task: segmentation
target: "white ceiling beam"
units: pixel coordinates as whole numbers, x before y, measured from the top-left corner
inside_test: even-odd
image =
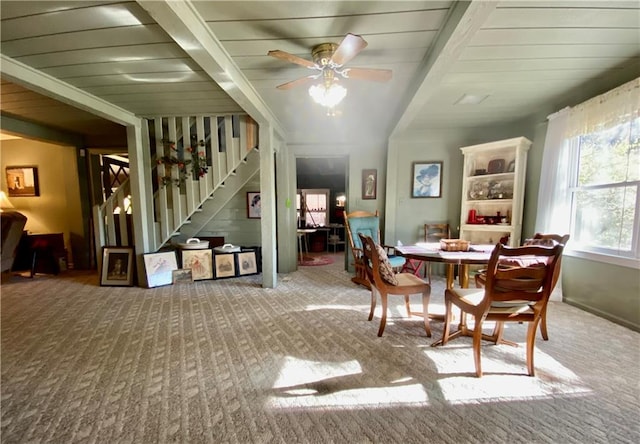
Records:
[[[420,70],[412,84],[416,85],[415,89],[408,90],[398,108],[401,114],[395,126],[390,134],[390,138],[398,135],[408,128],[415,118],[419,114],[430,97],[438,91],[444,77],[450,71],[453,64],[457,62],[460,55],[497,6],[498,2],[492,1],[475,0],[454,2],[451,12],[431,51],[427,55]]]
[[[187,0],[179,2],[166,0],[137,0],[138,4],[148,12],[151,16],[188,55],[240,106],[259,124],[265,126],[272,126],[277,133],[284,139],[285,134],[280,123],[261,97],[249,82],[191,2]]]
[[[39,70],[26,65],[3,54],[0,54],[0,71],[5,79],[31,90],[52,98],[69,105],[83,110],[108,120],[125,126],[129,125],[140,126],[140,118],[130,112],[47,74]]]

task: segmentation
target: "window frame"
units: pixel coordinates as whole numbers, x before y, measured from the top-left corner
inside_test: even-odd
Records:
[[[640,180],[620,182],[602,183],[595,185],[578,185],[580,161],[580,136],[575,136],[569,142],[569,165],[571,165],[569,174],[570,180],[569,192],[570,206],[570,234],[576,233],[576,221],[577,201],[576,196],[578,192],[599,189],[610,189],[622,187],[636,187],[636,194],[635,211],[632,231],[631,251],[627,254],[621,254],[620,250],[585,245],[578,242],[578,239],[572,239],[565,251],[567,255],[631,268],[640,269]]]

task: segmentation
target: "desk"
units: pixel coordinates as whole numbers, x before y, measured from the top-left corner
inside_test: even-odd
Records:
[[[454,268],[458,264],[460,275],[460,285],[463,289],[468,287],[469,271],[469,265],[484,265],[488,264],[491,253],[495,247],[494,245],[472,245],[471,248],[475,251],[459,252],[453,252],[441,251],[439,243],[417,243],[416,245],[406,246],[398,246],[394,247],[398,254],[408,259],[433,262],[438,262],[446,264],[446,288],[452,288],[454,280]]]
[[[23,233],[18,248],[12,271],[23,271],[28,270],[32,278],[36,273],[57,274],[61,271],[65,271],[67,264],[67,252],[64,245],[63,233],[41,234],[29,234]]]
[[[304,261],[303,250],[306,250],[307,255],[309,251],[308,239],[307,235],[310,233],[313,233],[317,231],[316,229],[297,229],[299,256],[298,262],[301,264]]]

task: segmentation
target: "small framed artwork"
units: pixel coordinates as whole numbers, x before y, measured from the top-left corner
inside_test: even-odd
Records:
[[[9,197],[19,197],[40,196],[39,190],[38,171],[36,166],[6,166],[6,177]]]
[[[130,247],[103,247],[102,252],[102,265],[100,279],[100,286],[133,286],[133,277],[134,249]]]
[[[362,169],[362,199],[364,200],[377,198],[377,169]]]
[[[178,269],[176,254],[173,250],[166,252],[152,253],[144,254],[143,257],[148,287],[151,288],[165,285],[169,285],[173,283],[173,271]]]
[[[213,279],[212,250],[210,249],[195,249],[191,250],[182,250],[182,269],[191,269],[192,273],[192,277],[194,281],[199,280]]]
[[[422,161],[420,162],[413,162],[412,167],[412,179],[411,198],[440,198],[442,195],[442,183],[443,179],[442,174],[443,161]]]
[[[194,282],[193,281],[192,269],[179,269],[172,271],[172,284],[190,283]]]
[[[257,274],[258,270],[255,251],[246,251],[244,252],[237,253],[238,271],[238,275],[242,276],[245,275]]]
[[[256,219],[261,218],[261,198],[259,192],[247,192],[247,217],[251,219]]]
[[[235,254],[231,253],[232,254],[218,254],[214,255],[215,277],[216,279],[232,277],[235,277],[236,274],[235,269]]]

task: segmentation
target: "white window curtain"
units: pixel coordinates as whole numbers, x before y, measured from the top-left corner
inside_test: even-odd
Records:
[[[565,108],[550,116],[544,145],[536,221],[535,227],[536,232],[565,234],[570,232],[571,216],[571,201],[570,188],[573,184],[577,165],[571,164],[572,152],[576,150],[577,136],[606,129],[629,121],[640,116],[640,77],[611,91],[593,98],[572,108]],[[562,284],[560,279],[550,300],[562,300],[561,292]]]
[[[576,171],[576,165],[570,164],[572,150],[577,149],[573,144],[576,136],[606,129],[632,120],[640,116],[640,77],[615,89],[591,99],[572,108],[566,108],[550,116],[544,146],[538,202],[538,209],[535,227],[537,232],[554,233],[568,233],[570,226],[571,203],[569,189]]]

